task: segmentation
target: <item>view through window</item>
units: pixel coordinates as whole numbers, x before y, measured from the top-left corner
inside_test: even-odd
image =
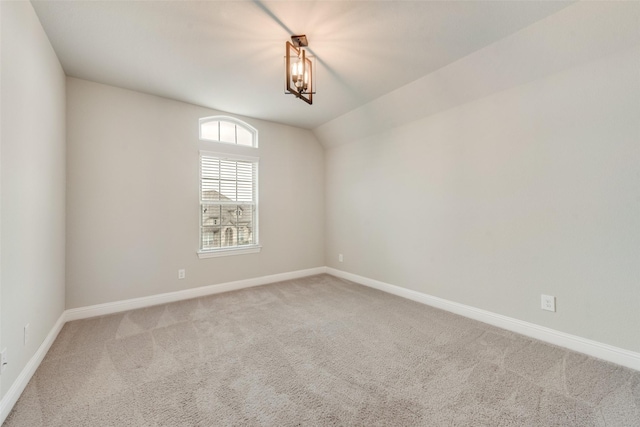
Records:
[[[216,154],[210,154],[202,152],[200,157],[201,161],[201,250],[208,250],[256,244],[256,207],[255,186],[257,167],[257,161],[223,158]]]

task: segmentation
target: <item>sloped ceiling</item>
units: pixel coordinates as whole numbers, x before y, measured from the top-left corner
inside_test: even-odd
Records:
[[[210,108],[309,129],[315,128],[409,83],[427,75],[565,8],[571,2],[513,1],[294,1],[261,2],[257,1],[31,1],[67,75],[179,100]],[[309,49],[317,58],[318,68],[317,94],[311,106],[284,93],[284,44],[292,34],[306,34],[310,42]]]
[[[314,133],[326,149],[342,145],[424,118],[496,93],[546,77],[628,49],[640,49],[640,2],[599,2],[576,3],[540,21],[395,90],[385,94],[332,120],[313,129]]]

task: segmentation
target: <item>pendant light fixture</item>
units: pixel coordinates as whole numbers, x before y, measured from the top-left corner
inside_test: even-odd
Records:
[[[286,88],[286,93],[291,94],[311,105],[313,101],[313,94],[315,94],[315,57],[308,55],[304,47],[308,46],[306,35],[295,35],[291,37],[291,42],[286,42],[285,68]]]

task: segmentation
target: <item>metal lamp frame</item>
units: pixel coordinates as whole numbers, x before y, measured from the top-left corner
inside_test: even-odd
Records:
[[[287,41],[285,46],[286,50],[285,60],[286,76],[286,89],[287,93],[291,94],[311,105],[313,101],[314,87],[315,89],[314,82],[313,64],[310,58],[306,56],[306,51],[301,47],[306,45],[306,37],[302,36],[292,36],[292,41],[300,43],[300,38],[304,37],[305,45],[301,44],[300,47],[296,47],[291,42]],[[292,63],[292,57],[299,58],[302,62],[303,65],[302,74],[308,73],[308,79],[307,90],[300,90],[293,84],[291,67]]]

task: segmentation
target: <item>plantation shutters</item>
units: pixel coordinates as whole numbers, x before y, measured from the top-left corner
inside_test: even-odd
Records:
[[[257,178],[258,158],[242,157],[206,152],[202,151],[200,157],[200,251],[215,251],[225,249],[244,248],[257,245]]]

